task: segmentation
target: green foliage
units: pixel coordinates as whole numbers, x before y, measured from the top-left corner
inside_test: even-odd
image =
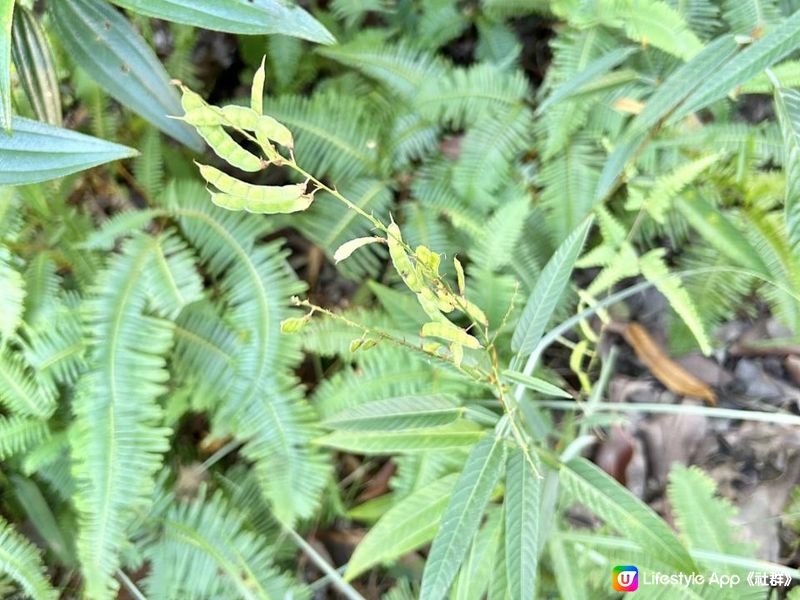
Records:
[[[733,511],[698,468],[674,468],[666,495],[675,520],[668,521],[578,452],[611,422],[596,412],[611,372],[597,325],[625,313],[624,299],[651,287],[666,298],[670,353],[686,349],[717,350],[716,328],[725,321],[767,311],[795,332],[800,324],[797,204],[798,72],[796,60],[798,14],[792,3],[715,1],[429,0],[311,3],[313,15],[291,2],[227,0],[199,7],[173,0],[51,0],[45,17],[23,2],[14,7],[14,86],[0,84],[0,99],[14,110],[11,134],[0,133],[0,185],[0,217],[0,594],[56,597],[48,578],[61,582],[63,596],[109,599],[124,593],[151,598],[306,598],[330,592],[353,598],[374,581],[386,598],[605,598],[610,567],[637,563],[643,571],[740,573],[759,564],[731,526]],[[341,575],[319,550],[354,521],[366,527]],[[753,124],[747,103],[769,102],[772,93],[777,117]],[[597,529],[583,528],[571,517],[576,503],[599,519]],[[691,598],[734,598],[741,590],[688,590]],[[314,582],[300,565],[299,549],[326,575]],[[550,414],[552,406],[581,410],[580,421]],[[553,59],[542,67],[544,28]],[[43,554],[24,539],[34,529]],[[191,154],[203,138],[213,152]],[[199,36],[195,26],[227,33]]]

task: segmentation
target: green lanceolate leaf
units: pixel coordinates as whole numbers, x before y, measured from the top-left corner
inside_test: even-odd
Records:
[[[675,198],[675,203],[680,212],[707,242],[721,253],[739,265],[764,276],[769,276],[769,270],[755,249],[747,239],[730,221],[721,210],[716,208],[701,198],[695,195]]]
[[[165,133],[198,152],[202,147],[201,140],[190,126],[169,116],[182,115],[180,99],[161,63],[139,34],[118,10],[100,0],[61,0],[47,4],[60,41],[73,61],[82,68],[118,101],[146,119]]]
[[[208,29],[233,33],[258,35],[273,34],[283,34],[325,44],[335,43],[335,38],[324,26],[301,7],[283,0],[215,0],[211,2],[198,2],[191,0],[111,0],[117,5],[151,17],[192,25]]]
[[[538,534],[539,528],[540,497],[542,481],[532,469],[522,450],[516,447],[508,454],[506,470],[506,486],[504,512],[505,524],[505,546],[507,579],[512,598],[533,600],[536,582],[539,544]]]
[[[370,568],[378,564],[389,562],[429,542],[434,536],[440,524],[441,518],[447,506],[458,474],[451,474],[422,487],[398,502],[382,516],[356,548],[347,567],[346,578],[351,580]]]
[[[14,15],[12,41],[12,56],[23,88],[38,119],[56,126],[62,126],[62,112],[60,94],[56,72],[51,53],[45,34],[32,12],[23,6],[18,6]]]
[[[580,253],[593,221],[588,219],[569,235],[559,247],[548,262],[536,283],[525,306],[512,338],[512,349],[522,356],[530,354],[540,340],[567,286],[575,263]]]
[[[543,114],[549,107],[569,98],[580,91],[583,87],[605,74],[631,56],[638,49],[629,47],[621,47],[614,49],[592,62],[584,69],[557,87],[538,107],[537,114]]]
[[[425,395],[421,396],[411,396],[397,397],[365,403],[332,416],[322,424],[333,429],[356,431],[388,431],[440,426],[453,422],[462,414],[463,410],[454,398],[443,395]]]
[[[8,131],[11,126],[11,82],[10,78],[11,56],[11,36],[14,6],[15,0],[0,0],[0,128],[4,129]]]
[[[468,421],[457,421],[444,426],[392,431],[337,431],[322,437],[316,442],[320,445],[356,453],[371,454],[416,453],[471,446],[486,434],[479,427]]]
[[[583,458],[576,458],[561,466],[559,481],[572,498],[588,508],[627,538],[636,542],[643,552],[676,571],[693,572],[697,568],[687,550],[666,523],[654,511],[597,466]]]
[[[36,548],[31,542],[15,531],[9,523],[0,516],[0,574],[7,575],[16,582],[29,597],[39,600],[56,600],[59,595],[50,585],[44,575],[44,566]]]
[[[545,380],[536,377],[528,376],[517,371],[509,370],[505,370],[502,374],[505,379],[512,383],[518,384],[547,396],[568,398],[572,399],[572,395],[551,383]]]
[[[792,247],[797,247],[800,242],[800,93],[796,90],[776,87],[774,96],[776,109],[783,134],[784,146],[784,158],[783,163],[786,176],[784,203],[784,210],[786,227]]]
[[[12,133],[0,132],[0,185],[17,185],[35,183],[69,175],[98,165],[136,155],[136,151],[131,148],[54,126],[14,116]]]
[[[420,596],[421,600],[440,600],[445,597],[471,544],[472,540],[480,525],[485,510],[501,472],[504,458],[504,441],[490,433],[474,446],[455,485],[452,496],[442,519],[442,527],[433,542],[423,574],[422,585]]]
[[[673,123],[684,116],[701,109],[715,101],[723,98],[739,85],[743,84],[796,50],[800,41],[800,9],[780,25],[742,51],[725,65],[725,67],[708,73],[705,82],[690,96],[669,121]]]

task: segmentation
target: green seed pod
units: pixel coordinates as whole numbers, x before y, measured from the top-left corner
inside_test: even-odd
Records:
[[[222,192],[243,198],[248,203],[260,203],[281,202],[289,200],[295,200],[307,192],[305,183],[282,186],[263,186],[251,184],[241,181],[211,166],[196,163],[203,178]]]
[[[438,277],[440,262],[440,255],[432,251],[428,248],[424,246],[418,246],[415,250],[415,256],[418,262],[426,267],[432,272],[433,276]]]
[[[456,256],[454,259],[454,265],[457,277],[457,282],[460,296],[465,296],[465,276],[463,267],[461,263]]]
[[[458,298],[458,307],[475,321],[485,326],[488,325],[488,319],[484,312],[476,305],[463,297]]]
[[[254,76],[251,88],[251,108],[259,115],[263,113],[263,101],[265,77],[265,57],[263,57],[260,65]]]
[[[233,211],[240,211],[244,210],[245,200],[242,198],[226,194],[216,193],[211,193],[211,197],[212,203],[221,208]]]
[[[221,108],[225,124],[238,129],[255,132],[257,140],[263,145],[270,146],[270,140],[289,148],[293,148],[293,137],[291,131],[285,126],[270,116],[260,115],[250,108],[236,105],[228,105]]]
[[[396,223],[391,223],[387,229],[387,239],[390,255],[392,262],[402,279],[409,289],[417,293],[421,293],[424,287],[420,277],[405,250],[403,246],[400,230]]]
[[[185,122],[195,127],[206,127],[221,126],[225,122],[220,110],[216,107],[210,106],[203,106],[186,112],[183,118]]]
[[[356,338],[351,341],[349,345],[349,350],[351,353],[355,353],[362,345],[364,343],[364,339],[362,338]]]

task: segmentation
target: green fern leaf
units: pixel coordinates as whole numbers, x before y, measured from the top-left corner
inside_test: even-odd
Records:
[[[670,471],[668,492],[679,529],[690,548],[729,554],[751,555],[753,549],[750,545],[737,540],[737,528],[732,524],[736,513],[735,508],[726,500],[715,496],[715,484],[711,479],[696,467],[686,468],[676,464]],[[714,569],[720,565],[714,564]]]
[[[784,202],[784,210],[786,227],[792,247],[797,247],[800,242],[800,93],[795,90],[791,90],[780,87],[776,87],[774,95],[776,108],[783,134],[784,144],[784,158],[783,163],[786,175],[786,188]]]
[[[46,419],[56,410],[56,390],[49,380],[30,371],[29,367],[20,354],[7,350],[0,353],[0,404],[4,405],[12,414]]]
[[[59,595],[57,591],[51,587],[44,575],[44,566],[37,550],[34,545],[14,530],[6,520],[0,517],[0,574],[8,575],[12,579],[22,588],[27,595],[38,600],[56,600]]]
[[[178,600],[185,598],[242,598],[248,600],[270,600],[288,597],[305,598],[307,593],[293,587],[288,580],[277,572],[270,559],[271,551],[264,541],[245,528],[243,515],[218,492],[208,499],[203,495],[191,502],[175,502],[169,509],[165,517],[160,538],[145,552],[152,565],[152,571],[147,580],[147,589],[153,597]]]
[[[162,411],[155,400],[163,391],[167,376],[164,357],[172,344],[172,328],[169,322],[145,314],[147,295],[144,273],[153,260],[153,243],[149,237],[137,236],[128,241],[121,255],[114,258],[99,279],[93,294],[87,301],[87,325],[90,335],[89,370],[79,383],[74,408],[76,416],[71,444],[75,462],[73,471],[78,487],[74,500],[79,516],[80,529],[77,546],[86,584],[86,596],[95,599],[113,598],[119,585],[114,575],[120,564],[119,553],[127,538],[127,528],[138,510],[147,506],[154,486],[154,475],[161,463],[161,454],[168,449],[169,430],[159,426]]]
[[[4,290],[0,298],[0,340],[4,340],[11,336],[20,324],[23,314],[25,294],[24,281],[22,275],[12,265],[10,251],[4,246],[0,245],[0,289]]]
[[[19,454],[40,443],[47,437],[49,433],[46,423],[40,419],[14,416],[8,418],[0,415],[0,460],[4,460],[15,454]]]
[[[314,410],[302,400],[297,382],[288,373],[300,358],[296,341],[280,333],[280,322],[293,313],[287,308],[289,297],[304,290],[288,270],[280,244],[255,245],[269,230],[264,221],[217,208],[206,201],[204,188],[194,183],[172,187],[167,193],[168,203],[184,234],[196,251],[204,270],[217,281],[227,303],[227,324],[241,336],[242,342],[236,353],[237,373],[231,386],[219,400],[220,408],[214,417],[241,438],[249,440],[242,450],[245,456],[254,461],[256,473],[263,492],[280,520],[289,523],[301,517],[310,517],[319,501],[319,495],[326,481],[328,469],[326,457],[308,443],[319,434]]]
[[[690,329],[704,354],[709,354],[711,350],[711,344],[704,327],[703,322],[692,299],[678,278],[672,276],[663,258],[666,252],[662,247],[651,251],[639,258],[639,266],[644,277],[653,283],[656,287],[667,299],[672,307]]]
[[[384,32],[373,30],[361,35],[347,44],[329,47],[318,50],[320,54],[346,65],[359,69],[367,75],[377,80],[407,99],[411,99],[425,81],[430,79],[439,80],[445,75],[444,61],[434,55],[414,47],[407,43],[398,43],[386,42]]]

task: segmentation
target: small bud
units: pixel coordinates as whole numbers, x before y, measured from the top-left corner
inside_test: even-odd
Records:
[[[282,321],[280,325],[280,329],[282,333],[287,334],[292,334],[298,332],[305,326],[309,319],[310,315],[306,315],[305,317],[297,318],[288,318]]]
[[[349,346],[349,350],[351,353],[355,353],[364,343],[364,339],[362,338],[358,338],[351,341]]]

